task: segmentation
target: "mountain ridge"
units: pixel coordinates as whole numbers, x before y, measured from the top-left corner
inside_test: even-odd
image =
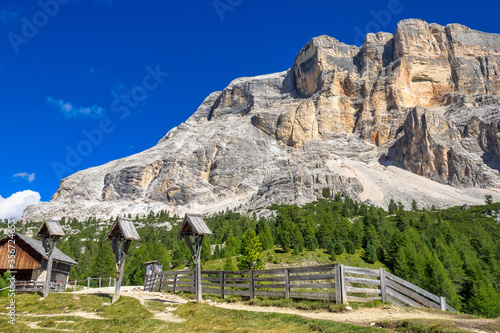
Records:
[[[187,121],[172,129],[153,147],[141,153],[78,172],[62,180],[51,202],[28,207],[22,218],[26,220],[90,215],[105,218],[121,214],[140,214],[162,209],[181,214],[187,211],[209,212],[231,207],[257,208],[274,203],[302,204],[316,199],[325,187],[357,199],[385,206],[392,199],[408,204],[414,198],[423,206],[443,206],[482,203],[486,193],[500,201],[500,111],[500,35],[479,32],[456,23],[444,26],[411,19],[400,22],[394,35],[387,33],[368,34],[360,47],[344,44],[329,36],[314,37],[297,55],[292,68],[283,72],[233,80],[224,90],[210,94]]]

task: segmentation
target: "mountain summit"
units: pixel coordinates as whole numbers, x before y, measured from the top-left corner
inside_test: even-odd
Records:
[[[414,199],[422,206],[442,206],[483,203],[486,193],[500,201],[500,35],[479,32],[459,24],[443,26],[414,19],[400,21],[394,35],[382,32],[367,35],[361,47],[344,44],[329,36],[314,37],[298,54],[292,68],[285,72],[234,80],[224,91],[211,93],[186,122],[173,129],[153,147],[141,153],[76,173],[62,180],[51,201],[27,208],[22,219],[31,220],[69,216],[80,218],[91,216],[106,218],[112,215],[146,213],[152,210],[166,209],[174,213],[217,211],[230,207],[258,208],[273,204],[302,204],[317,199],[324,188],[364,201],[386,206],[392,198],[407,205]]]

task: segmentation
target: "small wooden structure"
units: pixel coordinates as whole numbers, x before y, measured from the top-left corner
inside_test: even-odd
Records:
[[[3,275],[7,270],[16,271],[16,282],[23,284],[19,289],[28,290],[24,285],[36,285],[38,290],[43,290],[43,284],[46,278],[48,262],[45,256],[46,252],[41,241],[32,238],[19,233],[15,233],[12,238],[8,236],[0,239],[0,275]],[[77,265],[75,261],[55,247],[53,254],[53,263],[50,278],[52,287],[50,288],[53,293],[53,286],[58,285],[64,291],[70,273],[71,267]],[[15,253],[14,264],[12,261],[12,257],[8,257]]]
[[[204,221],[201,215],[195,214],[186,214],[177,236],[178,239],[184,238],[187,245],[190,250],[194,262],[196,267],[195,283],[196,289],[197,302],[200,302],[202,298],[201,271],[201,263],[200,258],[203,241],[205,235],[212,235],[212,233]]]
[[[53,255],[56,243],[60,237],[65,236],[61,226],[58,221],[48,221],[43,223],[38,232],[36,237],[40,237],[43,247],[45,251],[44,258],[47,259],[47,270],[46,277],[43,289],[43,297],[47,297],[49,293],[50,289],[51,275],[52,271],[53,259]]]
[[[105,238],[107,240],[112,240],[112,246],[115,257],[117,273],[116,278],[115,290],[112,302],[113,304],[120,298],[120,291],[123,275],[125,260],[128,250],[132,241],[135,240],[139,241],[140,239],[132,220],[118,217],[111,227]]]

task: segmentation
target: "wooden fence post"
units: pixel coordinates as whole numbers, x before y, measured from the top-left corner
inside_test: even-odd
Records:
[[[75,279],[74,287],[74,291],[76,291],[77,280]]]
[[[442,311],[446,311],[446,305],[447,305],[446,301],[446,297],[440,297],[440,307]]]
[[[108,287],[111,287],[111,277],[109,277],[109,282]]]
[[[342,286],[340,270],[340,265],[337,263],[335,263],[334,266],[335,284],[336,300],[336,304],[342,304]]]
[[[387,294],[386,285],[385,270],[384,268],[380,268],[380,285],[381,295],[381,299],[383,303],[387,302]]]
[[[88,277],[87,280],[87,289],[91,288],[90,287],[90,279],[92,278]]]
[[[191,286],[192,290],[191,293],[196,293],[196,270],[193,270],[192,275],[192,288]]]
[[[102,279],[103,278],[99,277],[99,288],[101,288],[102,284],[101,283]]]
[[[251,270],[249,275],[250,283],[250,299],[253,299],[254,297],[254,290],[255,286],[254,281],[254,272],[255,271]]]
[[[221,299],[225,299],[224,285],[225,283],[225,275],[224,271],[221,271],[220,283],[221,289]]]
[[[159,287],[158,291],[161,292],[161,290],[163,279],[163,274],[160,274],[159,277],[160,277],[159,280]]]
[[[175,295],[176,291],[177,277],[177,272],[174,272],[173,279],[173,292]]]
[[[289,272],[289,270],[288,269],[284,269],[285,285],[285,298],[288,299],[290,298],[290,294],[289,296],[290,290]]]
[[[340,265],[340,274],[341,284],[342,300],[342,304],[346,304],[348,303],[347,300],[346,283],[345,276],[345,267],[344,265]]]

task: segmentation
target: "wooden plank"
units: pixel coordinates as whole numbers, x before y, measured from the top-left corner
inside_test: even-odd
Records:
[[[338,304],[342,304],[342,290],[341,290],[343,286],[341,282],[340,273],[340,266],[337,262],[334,267],[335,283],[335,284],[337,287],[336,289],[335,287],[336,299],[336,303]]]
[[[371,276],[378,277],[380,276],[380,272],[378,270],[370,269],[355,267],[348,266],[344,266],[345,268],[345,274],[353,274],[366,275]]]
[[[284,275],[284,269],[268,269],[266,270],[261,270],[255,271],[255,276],[270,275]]]
[[[379,289],[361,288],[346,286],[346,292],[353,293],[360,293],[377,294],[381,294],[381,290]]]
[[[202,276],[201,279],[201,281],[218,281],[216,282],[220,281],[220,276],[216,277],[214,277]]]
[[[225,299],[225,289],[224,291],[225,277],[224,272],[221,272],[220,275],[220,287],[221,299]]]
[[[380,269],[380,284],[381,298],[383,303],[387,302],[386,282],[385,273],[385,269],[381,268]]]
[[[264,277],[254,277],[254,281],[258,282],[262,281],[263,282],[280,281],[285,281],[285,277],[284,275],[282,276]]]
[[[390,302],[399,307],[405,307],[405,305],[389,295],[387,297],[389,302]]]
[[[335,294],[333,293],[324,293],[304,292],[290,292],[290,295],[289,293],[290,298],[308,299],[319,300],[324,300],[335,301]]]
[[[250,283],[238,284],[230,284],[226,283],[225,282],[224,287],[227,291],[227,288],[243,288],[248,289],[250,287]]]
[[[202,285],[202,292],[205,293],[218,294],[216,295],[220,294],[220,289],[216,289],[207,287],[203,287]]]
[[[254,275],[253,270],[250,274],[250,288],[249,286],[250,292],[250,299],[252,299],[254,298],[255,286],[254,279]]]
[[[224,291],[226,295],[235,295],[244,296],[248,296],[250,295],[250,291],[248,290],[239,290],[225,289],[225,291]]]
[[[290,298],[290,286],[289,288],[290,282],[290,277],[288,269],[285,269],[285,276],[284,274],[285,280],[285,298],[288,299]]]
[[[341,283],[340,285],[342,297],[342,302],[343,304],[347,304],[347,293],[346,289],[345,272],[345,267],[344,265],[340,265],[340,275]]]
[[[325,264],[327,265],[323,265],[308,267],[304,267],[288,268],[288,270],[290,274],[301,273],[309,273],[320,272],[331,271],[335,268],[333,264]]]
[[[397,300],[409,306],[414,307],[422,307],[420,304],[403,295],[398,292],[394,290],[388,286],[387,289],[387,294],[391,296]]]
[[[255,287],[255,289],[275,288],[285,288],[286,284],[256,284]]]
[[[331,280],[335,279],[335,275],[333,274],[312,274],[308,275],[292,275],[289,277],[289,281],[294,281],[313,280]]]
[[[248,277],[227,277],[226,275],[225,280],[227,282],[231,281],[236,282],[246,282],[250,281],[250,278]]]
[[[250,272],[250,270],[243,270],[239,271],[224,271],[224,273],[226,276],[229,275],[248,275]]]
[[[422,305],[426,307],[437,309],[441,308],[440,307],[440,306],[425,298],[400,285],[390,280],[389,279],[386,283],[388,288],[389,287],[398,292],[412,299]]]
[[[377,300],[381,300],[381,298],[380,297],[370,298],[359,297],[351,296],[348,295],[347,297],[347,301],[350,302],[369,302]]]
[[[256,296],[275,297],[285,298],[285,292],[283,291],[255,291],[254,294]]]
[[[176,291],[184,291],[191,292],[193,291],[193,287],[191,286],[176,286]]]
[[[414,291],[422,295],[439,304],[440,300],[439,297],[417,286],[390,273],[386,272],[386,278],[398,283],[405,287]]]
[[[202,270],[201,273],[203,275],[213,274],[216,275],[221,275],[219,274],[223,271],[215,270]]]
[[[335,284],[333,283],[301,283],[299,284],[290,284],[289,287],[292,288],[324,288],[333,289],[335,288]]]
[[[360,278],[356,277],[346,276],[345,279],[346,282],[356,283],[374,285],[380,285],[380,280],[371,279],[365,278]]]
[[[201,282],[202,286],[209,286],[220,287],[220,283],[203,282],[202,282],[202,284]]]

